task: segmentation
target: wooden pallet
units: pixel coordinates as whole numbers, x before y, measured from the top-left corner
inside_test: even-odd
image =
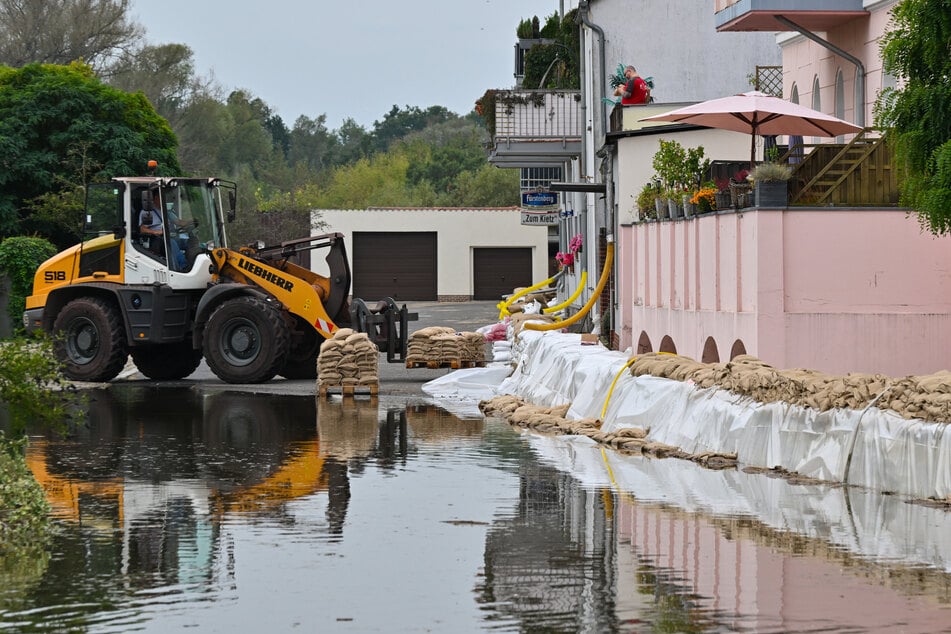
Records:
[[[433,360],[427,361],[406,361],[406,368],[411,369],[422,368],[435,369],[444,368],[457,369],[479,367],[483,367],[486,365],[485,361],[466,361],[455,359],[456,360],[438,361]]]
[[[330,395],[338,394],[345,398],[352,398],[356,396],[367,396],[374,397],[378,395],[379,391],[379,383],[361,385],[319,385],[319,396],[324,399]]]

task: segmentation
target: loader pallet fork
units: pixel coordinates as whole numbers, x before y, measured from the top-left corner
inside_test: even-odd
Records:
[[[394,299],[388,297],[370,306],[363,299],[353,298],[350,303],[350,322],[354,330],[367,333],[369,338],[381,352],[387,353],[387,363],[403,363],[406,359],[408,339],[408,322],[418,320],[418,313],[409,313],[406,306],[398,307]]]

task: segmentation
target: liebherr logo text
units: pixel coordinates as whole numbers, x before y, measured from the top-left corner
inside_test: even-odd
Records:
[[[258,277],[276,285],[288,291],[292,291],[294,283],[275,274],[250,261],[241,258],[238,264],[239,268],[243,269]]]

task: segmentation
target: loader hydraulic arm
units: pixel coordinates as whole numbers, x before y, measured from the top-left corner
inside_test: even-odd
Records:
[[[325,279],[299,266],[282,261],[282,269],[256,258],[252,251],[242,252],[226,249],[215,249],[211,254],[219,278],[259,287],[277,299],[290,312],[299,316],[314,327],[323,337],[330,338],[338,327],[325,310],[324,302],[330,295],[329,285],[319,283]]]

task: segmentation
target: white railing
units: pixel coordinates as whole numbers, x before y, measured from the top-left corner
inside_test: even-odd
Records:
[[[495,111],[495,139],[526,139],[539,140],[562,139],[580,139],[583,127],[580,91],[571,90],[524,90],[520,91],[499,91],[496,96]]]

